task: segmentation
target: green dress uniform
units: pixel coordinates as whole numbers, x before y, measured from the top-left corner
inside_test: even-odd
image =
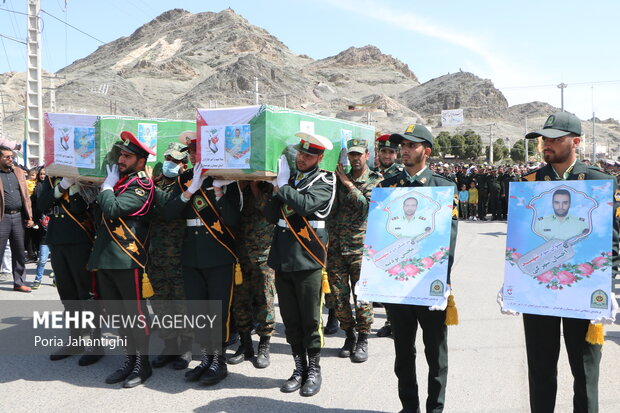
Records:
[[[404,170],[404,166],[401,164],[395,162],[387,168],[385,168],[385,169],[381,167],[373,168],[373,171],[382,175],[384,179],[387,179],[399,174]]]
[[[241,199],[238,183],[234,182],[222,188],[224,195],[217,200],[213,188],[213,177],[207,177],[199,190],[187,202],[181,195],[189,187],[194,171],[189,169],[180,176],[165,205],[164,214],[167,219],[185,219],[185,225],[181,258],[186,300],[219,300],[221,315],[221,340],[217,343],[218,347],[228,341],[230,332],[230,309],[232,300],[235,265],[238,261],[235,245],[224,246],[212,234],[224,233],[225,229],[220,222],[236,235],[240,217]],[[212,204],[221,220],[214,224],[221,232],[212,227],[208,230],[197,212],[204,213],[204,208],[209,208]],[[194,329],[195,339],[204,348],[209,346],[213,341],[210,330],[205,329]],[[193,309],[188,301],[189,313],[195,311],[200,313],[201,309]],[[216,352],[218,356],[223,356],[219,348]]]
[[[96,272],[97,291],[107,306],[106,310],[113,314],[129,315],[133,317],[146,317],[148,313],[142,293],[142,281],[144,269],[139,260],[147,253],[146,248],[149,230],[149,215],[154,195],[153,181],[141,170],[121,178],[112,190],[104,190],[97,196],[97,202],[101,210],[101,221],[98,228],[92,252],[87,264],[88,269]],[[148,354],[150,329],[148,325],[140,326],[136,325],[135,328],[119,328],[120,335],[127,338],[127,352],[144,357]],[[123,247],[113,236],[133,241]]]
[[[335,302],[336,315],[343,330],[349,332],[355,329],[359,333],[368,335],[373,321],[373,309],[371,304],[356,305],[356,296],[353,292],[353,288],[359,279],[361,269],[362,253],[367,221],[370,198],[372,190],[382,179],[381,175],[366,168],[365,172],[355,180],[350,173],[346,174],[355,187],[350,191],[338,181],[335,202],[329,217],[330,223],[330,241],[327,267],[331,292]],[[351,307],[351,295],[353,295],[353,303],[355,307],[355,316]]]
[[[415,341],[418,323],[422,329],[426,360],[429,366],[428,381],[428,394],[426,402],[426,412],[443,412],[448,369],[447,327],[445,323],[446,317],[446,311],[430,311],[428,306],[397,304],[391,304],[385,303],[385,307],[391,322],[395,351],[395,365],[394,370],[398,380],[398,392],[404,411],[419,412],[420,406],[415,361],[416,354]],[[428,167],[412,178],[405,169],[398,175],[384,180],[377,186],[382,187],[415,187],[448,186],[456,188],[455,183],[434,172]],[[451,231],[448,265],[448,274],[447,283],[450,284],[450,275],[454,257],[458,224],[457,218],[453,216]]]
[[[598,383],[602,346],[589,343],[585,340],[590,321],[583,319],[527,314],[523,314],[528,366],[529,390],[531,412],[554,412],[557,389],[557,365],[560,348],[560,325],[562,325],[563,334],[571,370],[574,380],[573,412],[598,412]],[[616,214],[613,221],[613,277],[617,274],[619,232],[620,224],[618,213],[620,206],[620,193],[616,182],[612,176],[593,166],[589,166],[577,160],[565,177],[560,178],[550,164],[522,177],[522,181],[594,180],[613,180],[614,188],[614,210]]]
[[[560,240],[567,240],[578,235],[583,234],[584,230],[588,230],[588,224],[586,223],[584,218],[580,218],[570,215],[568,215],[563,218],[559,218],[554,214],[553,214],[538,218],[534,226],[534,231],[547,240],[555,239]]]
[[[78,185],[72,185],[66,192],[59,187],[60,179],[48,177],[37,200],[37,207],[42,211],[52,211],[48,225],[46,239],[52,253],[51,258],[51,264],[55,275],[58,292],[62,301],[71,300],[88,300],[94,295],[94,274],[86,268],[93,244],[94,230],[94,224],[89,205],[80,194]]]
[[[267,201],[264,212],[268,222],[276,225],[267,264],[276,272],[275,284],[278,295],[281,315],[284,322],[287,342],[291,345],[293,353],[299,355],[307,354],[314,355],[319,353],[323,343],[321,323],[321,305],[322,301],[321,282],[322,265],[317,262],[308,251],[303,248],[284,220],[282,210],[289,216],[296,214],[307,219],[323,245],[328,244],[328,234],[325,228],[325,219],[330,211],[335,193],[335,174],[318,169],[303,174],[303,178],[296,184],[294,177],[289,180],[289,184],[279,188],[278,192]]]

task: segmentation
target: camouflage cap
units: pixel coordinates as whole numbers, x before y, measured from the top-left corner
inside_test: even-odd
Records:
[[[186,147],[179,142],[170,142],[165,152],[164,151],[164,156],[170,156],[175,159],[181,161],[185,160],[188,154],[184,151]]]
[[[364,139],[354,138],[355,139],[350,139],[347,143],[347,148],[348,152],[350,152],[365,153],[368,149],[368,141]]]

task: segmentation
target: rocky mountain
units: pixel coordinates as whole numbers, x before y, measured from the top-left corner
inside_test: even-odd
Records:
[[[516,139],[523,134],[523,120],[526,115],[535,128],[555,108],[541,101],[509,107],[506,99],[491,81],[466,72],[447,74],[421,84],[412,69],[395,57],[384,54],[375,46],[351,47],[335,55],[318,60],[295,53],[267,31],[250,23],[231,9],[194,14],[179,8],[164,13],[126,36],[99,47],[96,51],[64,68],[56,74],[56,112],[68,112],[194,119],[196,108],[232,106],[254,104],[257,83],[260,102],[361,122],[370,122],[381,132],[397,131],[414,122],[427,123],[435,132],[443,130],[440,124],[441,110],[463,108],[467,124],[446,130],[474,129],[485,138]],[[12,72],[0,74],[0,85],[6,117],[3,127],[14,137],[22,137],[25,74]],[[597,123],[602,135],[615,143],[620,136],[620,124],[610,120]],[[45,95],[44,106],[48,107],[49,95]]]

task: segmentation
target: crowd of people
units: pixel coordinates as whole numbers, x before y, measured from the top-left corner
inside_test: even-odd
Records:
[[[184,373],[185,381],[213,385],[227,378],[228,366],[251,360],[258,369],[270,366],[270,339],[275,330],[275,292],[293,358],[293,374],[281,384],[281,392],[313,396],[320,391],[322,380],[320,361],[324,334],[333,334],[340,327],[347,335],[338,355],[359,364],[368,360],[368,337],[373,319],[373,304],[359,300],[354,292],[360,276],[370,197],[374,187],[454,187],[462,220],[506,220],[510,183],[522,180],[607,179],[611,176],[576,159],[582,129],[577,118],[562,111],[550,116],[543,129],[527,136],[542,137],[545,165],[502,167],[430,163],[434,137],[424,125],[410,124],[404,132],[379,136],[374,143],[357,137],[347,141],[348,172],[340,163],[334,173],[318,168],[325,152],[333,149],[333,144],[321,135],[299,132],[294,171],[284,155],[279,159],[277,177],[271,181],[229,181],[210,176],[197,161],[196,132],[186,131],[166,150],[161,174],[152,178],[146,171],[146,159],[154,152],[127,130],[120,134],[121,141],[115,145],[119,161],[107,167],[107,175],[95,198],[77,179],[46,177],[39,169],[32,202],[27,190],[26,174],[13,165],[13,151],[0,145],[1,199],[0,214],[0,248],[10,238],[12,253],[24,257],[24,230],[42,222],[41,213],[48,218],[46,238],[60,298],[73,311],[81,308],[73,303],[96,298],[110,306],[105,310],[137,317],[148,313],[145,299],[150,298],[155,313],[183,312],[191,315],[200,312],[192,302],[216,301],[222,318],[216,347],[210,346],[210,332],[199,328],[175,328],[159,331],[165,349],[151,361],[149,355],[150,331],[147,325],[121,329],[118,333],[127,338],[122,365],[104,380],[109,384],[120,383],[128,389],[146,382],[155,369],[168,365],[180,371],[189,368],[194,341],[200,348],[199,363]],[[440,287],[441,301],[431,306],[384,303],[388,318],[381,335],[393,335],[395,350],[395,371],[403,413],[420,411],[415,362],[415,340],[418,323],[422,329],[429,372],[427,411],[443,411],[448,369],[447,326],[455,322],[455,307],[450,285],[459,214],[453,211],[447,259],[447,284]],[[575,411],[596,411],[597,393],[585,390],[597,387],[601,346],[584,341],[590,320],[527,315],[525,324],[530,386],[530,402],[533,411],[553,411],[559,347],[559,322],[570,323],[573,329],[564,335],[575,378]],[[82,367],[96,363],[105,353],[99,344],[62,346],[49,357],[53,361],[79,354]],[[25,259],[13,257],[14,291],[29,292],[23,276]],[[68,334],[73,338],[88,336],[93,344],[101,337],[101,328],[74,328]],[[235,323],[241,339],[235,353],[226,359],[225,348],[230,344]],[[376,168],[368,168],[370,146],[376,144]],[[323,329],[322,310],[323,296],[330,314]],[[256,353],[250,333],[254,330],[261,337]],[[614,246],[618,245],[617,218],[614,225]],[[417,203],[408,206],[413,217]],[[599,355],[585,360],[584,353]]]

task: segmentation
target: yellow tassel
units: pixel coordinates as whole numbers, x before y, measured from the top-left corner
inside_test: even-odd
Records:
[[[599,323],[595,324],[590,323],[587,332],[585,340],[591,344],[595,344],[602,345],[604,342],[604,330],[603,325]]]
[[[321,286],[323,294],[329,294],[331,291],[328,279],[328,275],[326,269],[324,268],[323,267],[321,276],[322,282]]]
[[[154,292],[151,284],[146,272],[143,273],[142,282],[142,297],[145,298],[149,298],[153,296]]]
[[[458,325],[459,322],[458,317],[458,313],[455,302],[454,297],[451,293],[448,298],[448,302],[447,306],[446,311],[445,325],[449,326],[454,325]]]
[[[235,267],[235,276],[234,281],[235,285],[241,285],[243,282],[243,277],[240,264],[236,262]]]

